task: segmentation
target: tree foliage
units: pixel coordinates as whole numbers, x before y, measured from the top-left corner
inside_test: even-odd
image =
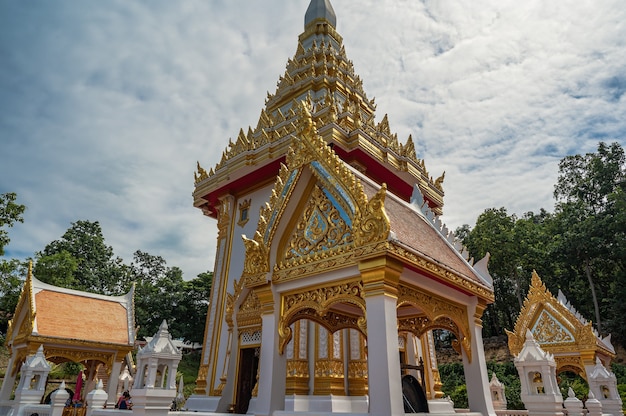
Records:
[[[486,209],[478,218],[473,229],[466,225],[456,231],[474,258],[481,258],[489,251],[491,255],[489,269],[494,281],[495,303],[488,307],[483,318],[485,336],[502,335],[504,329],[512,329],[521,308],[523,298],[527,292],[532,270],[536,270],[553,294],[561,290],[583,315],[594,322],[598,330],[604,334],[611,332],[615,341],[626,343],[626,322],[622,319],[626,312],[626,274],[624,262],[626,258],[626,165],[624,151],[618,143],[610,144],[600,143],[596,152],[565,157],[559,164],[559,174],[554,193],[556,200],[554,214],[541,209],[537,214],[530,212],[519,218],[515,215],[509,215],[505,207]]]
[[[25,274],[26,266],[16,259],[5,260],[3,258],[0,262],[0,333],[6,333],[8,322],[11,318],[18,301],[22,282],[21,276]],[[16,203],[17,197],[16,193],[5,193],[0,195],[0,257],[5,254],[4,248],[9,244],[10,240],[8,232],[5,228],[10,228],[17,222],[23,222],[23,214],[26,208],[24,205]]]
[[[53,241],[46,246],[42,252],[37,253],[37,266],[34,270],[35,276],[42,281],[75,289],[110,295],[111,294],[119,294],[123,287],[127,286],[127,267],[123,265],[122,259],[114,256],[113,248],[106,244],[99,222],[83,221],[77,221],[69,228],[59,240]]]
[[[183,280],[183,272],[177,267],[168,267],[164,258],[139,251],[135,251],[134,259],[130,266],[130,280],[135,288],[136,320],[139,326],[138,337],[152,336],[157,330],[163,320],[167,320],[170,332],[174,338],[181,338],[185,341],[203,343],[204,325],[206,318],[209,292],[212,279],[212,273],[206,272],[189,281]]]
[[[23,282],[23,278],[26,274],[28,265],[16,259],[11,259],[10,261],[0,261],[0,334],[5,334],[8,326],[8,321],[12,318],[19,299]]]
[[[16,203],[17,195],[14,193],[5,193],[0,195],[0,256],[4,255],[4,248],[10,241],[7,230],[3,227],[12,227],[17,222],[23,222],[23,214],[26,208],[24,205],[18,204]]]

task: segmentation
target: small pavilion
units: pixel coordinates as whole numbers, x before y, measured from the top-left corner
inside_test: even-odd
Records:
[[[83,364],[85,368],[86,381],[82,391],[86,393],[94,389],[98,372],[100,377],[105,373],[107,378],[103,380],[110,401],[115,401],[119,377],[124,367],[126,357],[135,347],[133,290],[123,296],[109,296],[63,288],[44,283],[33,277],[31,264],[12,320],[10,321],[6,339],[6,344],[11,354],[0,393],[0,402],[8,401],[12,394],[20,369],[26,358],[34,354],[42,347],[46,360],[56,364],[70,361]]]
[[[514,328],[514,332],[507,331],[510,354],[517,356],[520,352],[524,344],[526,331],[530,330],[533,337],[543,350],[552,354],[556,363],[556,371],[557,375],[562,372],[569,371],[579,375],[587,381],[596,364],[596,359],[600,360],[604,367],[609,368],[612,360],[615,356],[615,350],[610,341],[610,335],[602,338],[593,327],[591,322],[585,319],[569,302],[561,290],[555,298],[541,280],[537,273],[533,272],[530,288]]]

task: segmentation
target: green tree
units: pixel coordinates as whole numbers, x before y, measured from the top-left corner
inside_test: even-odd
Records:
[[[553,194],[557,200],[553,232],[556,236],[555,259],[561,264],[560,283],[572,301],[581,306],[581,313],[592,312],[599,332],[604,332],[604,317],[608,318],[608,329],[616,329],[615,311],[623,308],[621,298],[616,303],[616,296],[623,296],[626,279],[624,272],[624,266],[626,215],[624,197],[624,185],[626,178],[626,160],[623,148],[617,143],[608,144],[600,143],[596,152],[565,157],[559,164],[559,177]],[[591,312],[586,308],[587,303],[593,305]]]
[[[34,267],[33,274],[38,277],[41,281],[52,285],[69,288],[75,288],[78,286],[74,275],[78,268],[78,260],[72,256],[69,252],[64,250],[45,256],[39,257]]]
[[[128,285],[128,270],[120,258],[114,256],[113,248],[106,244],[99,222],[83,221],[77,221],[65,232],[61,239],[53,241],[46,246],[42,252],[37,253],[37,263],[42,263],[40,267],[35,267],[35,276],[42,281],[58,282],[73,285],[71,288],[103,294],[120,294]],[[71,258],[77,263],[75,269]],[[71,271],[73,279],[68,276]]]
[[[6,333],[8,322],[12,317],[19,298],[23,281],[21,276],[25,275],[26,266],[16,259],[4,260],[0,260],[0,333]],[[26,208],[25,206],[16,203],[17,195],[13,193],[0,194],[0,257],[5,254],[4,248],[9,244],[10,240],[8,232],[5,228],[10,228],[17,222],[23,222],[23,214]]]
[[[537,214],[528,211],[521,218],[508,214],[506,208],[488,208],[479,216],[473,229],[466,225],[458,229],[455,233],[467,247],[472,257],[479,259],[490,253],[489,270],[494,282],[495,302],[486,309],[483,319],[485,336],[503,335],[505,329],[512,329],[525,299],[533,269],[546,274],[551,273],[552,267],[549,256],[553,238],[547,232],[547,227],[553,216],[543,209]]]
[[[28,263],[23,263],[16,259],[9,260],[0,262],[0,333],[6,333],[8,326],[8,321],[12,318],[19,299],[23,283],[23,276],[27,274]]]
[[[135,286],[135,311],[136,321],[139,326],[138,338],[153,336],[157,331],[162,321],[167,320],[170,332],[174,338],[180,338],[182,334],[180,328],[184,324],[180,322],[181,318],[177,309],[183,304],[184,296],[184,283],[181,270],[176,267],[168,267],[165,260],[161,257],[137,250],[134,254],[134,259],[130,266],[131,280]],[[195,319],[195,317],[184,316],[184,319]]]
[[[0,195],[0,255],[4,255],[4,248],[10,241],[7,230],[3,229],[5,227],[12,227],[17,222],[23,223],[23,214],[26,208],[24,205],[15,203],[17,196],[15,193],[5,193]]]
[[[203,341],[205,323],[208,310],[208,303],[213,276],[213,272],[205,272],[199,274],[196,278],[189,281],[185,281],[183,287],[183,298],[175,313],[175,317],[180,335],[185,341],[202,343]]]

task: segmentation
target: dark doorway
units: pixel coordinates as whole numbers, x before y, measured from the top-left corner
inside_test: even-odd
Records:
[[[250,348],[244,348],[240,349],[239,366],[238,372],[237,391],[235,406],[235,413],[244,414],[247,412],[252,395],[252,391],[256,382],[256,378],[259,361],[259,347],[254,347]]]
[[[402,378],[402,389],[405,413],[427,413],[429,412],[427,399],[424,390],[416,378],[411,375],[404,375]]]

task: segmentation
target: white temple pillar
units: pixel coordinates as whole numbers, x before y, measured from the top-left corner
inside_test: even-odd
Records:
[[[470,410],[485,415],[495,416],[496,414],[492,403],[482,337],[482,327],[480,317],[484,308],[480,308],[477,303],[477,299],[473,298],[473,304],[468,305],[468,311],[470,330],[471,344],[471,362],[463,348],[461,348],[464,367],[465,379],[473,381],[467,384],[467,390],[469,406]]]
[[[365,260],[359,264],[363,282],[366,305],[368,362],[368,378],[370,402],[369,414],[380,416],[395,415],[404,415],[399,354],[398,352],[397,291],[402,265],[386,257]]]
[[[278,327],[280,310],[278,306],[279,302],[279,295],[272,292],[271,284],[269,283],[256,291],[262,306],[262,328],[259,367],[258,395],[254,404],[254,408],[247,411],[258,416],[268,416],[278,410],[284,410],[285,404],[286,372],[286,355],[279,353],[279,340]]]
[[[107,384],[107,390],[108,398],[107,407],[113,407],[116,403],[117,398],[118,396],[117,392],[122,365],[122,362],[114,361]]]
[[[15,350],[9,359],[6,369],[6,371],[0,391],[0,402],[7,401],[10,399],[15,381],[16,379],[17,371],[14,372],[13,369],[15,365]]]

